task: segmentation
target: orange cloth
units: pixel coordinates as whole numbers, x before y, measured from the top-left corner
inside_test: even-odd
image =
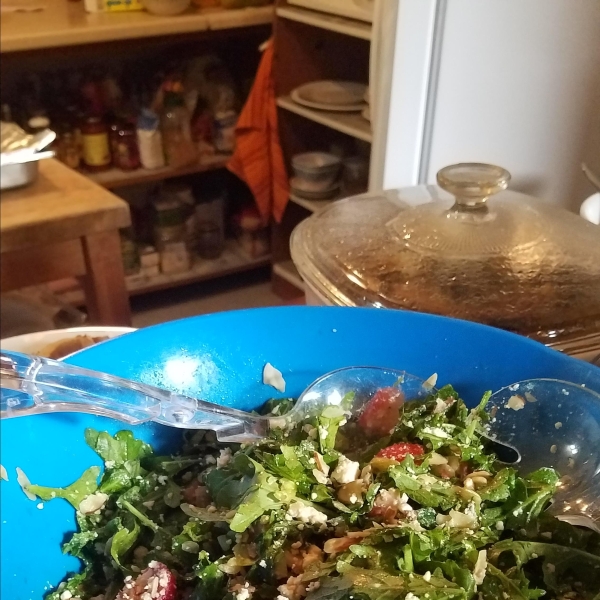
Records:
[[[263,54],[254,83],[247,101],[240,115],[236,128],[236,148],[233,156],[227,164],[227,168],[245,182],[253,193],[262,220],[266,223],[273,217],[280,223],[289,198],[289,183],[279,139],[277,112],[273,76],[273,61],[274,53],[272,40],[270,40]]]

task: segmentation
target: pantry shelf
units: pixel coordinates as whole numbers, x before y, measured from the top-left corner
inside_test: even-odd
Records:
[[[319,11],[289,6],[281,6],[276,9],[277,16],[290,20],[332,31],[346,35],[366,40],[371,40],[372,32],[372,28],[370,24],[365,22],[320,12]]]
[[[368,142],[372,142],[372,137],[371,124],[360,113],[338,112],[319,110],[313,109],[300,105],[292,100],[288,95],[277,99],[277,105],[281,108],[294,113],[312,121],[341,132],[352,137]]]
[[[291,192],[289,197],[290,201],[314,213],[324,209],[335,201],[335,199],[329,200],[312,200],[304,198]]]
[[[148,277],[135,274],[126,276],[126,286],[130,296],[134,296],[177,287],[256,269],[268,266],[271,261],[270,255],[254,258],[249,256],[235,240],[228,240],[223,254],[217,259],[212,260],[197,258],[190,270],[182,273],[160,274]],[[77,306],[84,305],[84,296],[81,288],[58,293],[62,301]]]
[[[176,168],[170,167],[166,167],[155,169],[139,169],[132,171],[124,171],[117,169],[111,169],[103,172],[95,173],[84,172],[84,174],[98,184],[109,189],[114,189],[126,186],[147,183],[220,169],[225,167],[230,157],[229,155],[219,154],[202,158],[199,162],[185,167]]]
[[[190,10],[179,16],[156,16],[143,11],[86,13],[83,2],[67,2],[63,0],[46,0],[41,3],[28,2],[31,9],[27,12],[28,4],[17,0],[5,0],[2,4],[3,8],[0,33],[0,49],[1,53],[59,47],[163,36],[174,36],[178,34],[239,28],[272,23],[274,12],[273,6],[255,7],[228,10],[220,9]]]
[[[304,283],[292,260],[287,260],[282,262],[273,264],[273,272],[280,277],[300,290],[304,290]]]

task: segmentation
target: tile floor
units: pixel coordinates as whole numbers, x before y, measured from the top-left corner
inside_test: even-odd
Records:
[[[139,328],[163,322],[202,314],[239,309],[282,305],[285,302],[271,291],[270,272],[267,268],[215,280],[132,298],[133,326]]]

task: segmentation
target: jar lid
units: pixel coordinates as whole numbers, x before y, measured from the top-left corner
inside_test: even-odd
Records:
[[[333,304],[411,309],[482,322],[522,333],[546,341],[600,330],[600,229],[576,215],[536,198],[506,190],[511,175],[504,169],[490,165],[470,163],[446,167],[438,173],[438,186],[420,186],[376,194],[365,194],[337,202],[301,223],[291,236],[292,257],[302,277],[317,294]]]

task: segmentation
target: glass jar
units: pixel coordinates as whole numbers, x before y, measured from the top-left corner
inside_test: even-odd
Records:
[[[78,169],[80,165],[80,151],[77,138],[74,132],[66,130],[58,136],[58,143],[57,156],[63,163],[73,169]]]
[[[100,117],[93,115],[89,115],[85,120],[81,127],[82,140],[83,144],[83,160],[87,169],[93,171],[101,171],[109,169],[111,165],[111,158],[108,128],[105,122]]]
[[[154,235],[155,245],[159,252],[161,264],[161,271],[165,273],[175,273],[189,270],[191,266],[191,257],[187,247],[186,238],[185,213],[181,202],[175,198],[156,200],[154,204],[155,212]]]
[[[167,91],[164,98],[164,108],[161,118],[161,131],[167,165],[176,168],[180,168],[194,163],[198,156],[196,148],[192,138],[190,124],[190,115],[185,106],[183,94]]]
[[[136,131],[134,126],[129,123],[121,123],[115,133],[113,160],[114,166],[124,171],[131,171],[140,168],[140,159],[138,147]]]

